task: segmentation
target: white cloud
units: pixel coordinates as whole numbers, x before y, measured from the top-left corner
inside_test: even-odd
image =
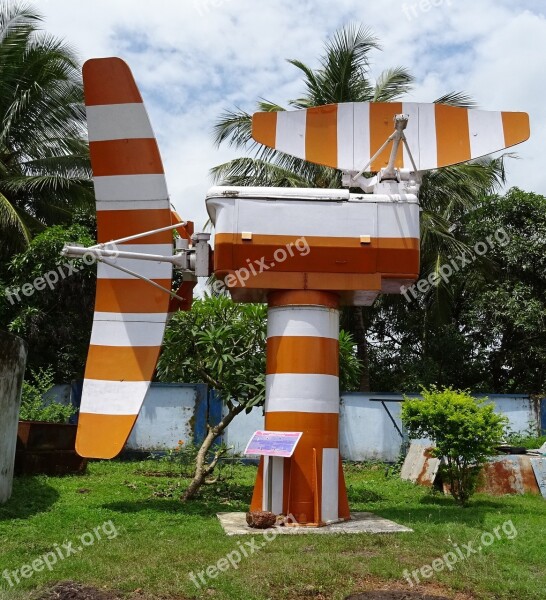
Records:
[[[44,29],[62,37],[77,48],[82,59],[100,56],[119,55],[129,62],[145,99],[161,148],[173,201],[184,218],[194,219],[199,227],[206,219],[204,196],[209,184],[208,169],[237,155],[231,148],[216,149],[212,143],[211,125],[223,109],[236,105],[249,110],[261,96],[282,103],[303,91],[297,69],[286,63],[285,58],[298,58],[316,67],[325,37],[344,23],[353,20],[371,27],[382,42],[384,52],[374,54],[373,74],[393,65],[405,65],[418,79],[412,100],[430,101],[448,91],[463,89],[471,94],[483,108],[529,111],[534,138],[517,150],[522,159],[509,165],[510,184],[546,195],[546,171],[542,166],[539,146],[546,132],[542,117],[542,100],[546,92],[541,57],[546,54],[546,23],[542,2],[498,0],[431,0],[429,10],[420,10],[422,0],[377,0],[365,3],[360,0],[273,1],[239,0],[158,0],[153,3],[142,0],[43,0],[37,4],[46,17]]]

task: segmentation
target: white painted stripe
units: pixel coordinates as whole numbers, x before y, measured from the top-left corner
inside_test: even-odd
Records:
[[[300,158],[305,159],[305,139],[307,110],[298,110],[296,111],[281,111],[277,112],[276,148],[281,151]]]
[[[269,456],[263,456],[263,469],[262,492],[262,511],[269,511],[269,495],[268,493],[269,489],[270,469],[272,468],[272,464]]]
[[[471,154],[472,158],[478,158],[499,150],[505,147],[504,129],[501,112],[486,111],[480,110],[469,110],[468,113]]]
[[[286,336],[295,336],[318,337],[329,338],[337,340],[339,336],[339,311],[332,309],[316,307],[308,307],[288,306],[271,308],[268,310],[267,337]]]
[[[419,169],[419,104],[415,103],[403,103],[403,113],[409,116],[408,124],[405,133],[406,138],[414,160]],[[403,166],[408,169],[412,169],[412,163],[408,152],[405,146],[403,148]]]
[[[361,170],[369,161],[371,157],[370,149],[371,145],[370,118],[370,107],[368,103],[354,103],[354,166],[353,170],[357,172]]]
[[[123,175],[94,177],[94,183],[96,200],[101,203],[120,202],[126,202],[130,203],[146,201],[149,205],[148,208],[169,208],[168,193],[164,174],[140,174],[138,175]]]
[[[338,496],[339,488],[339,450],[336,448],[323,448],[322,467],[322,489],[321,520],[324,522],[336,521],[339,517],[339,500]]]
[[[273,471],[272,474],[272,504],[271,511],[275,514],[283,514],[283,502],[284,480],[284,458],[278,457],[270,457]]]
[[[172,277],[172,266],[170,263],[136,259],[118,258],[108,258],[107,260],[117,265],[135,272],[150,279],[168,279]],[[172,244],[124,244],[118,246],[118,250],[126,252],[137,252],[165,256],[172,256]],[[131,275],[99,262],[97,269],[97,277],[101,279],[134,279]]]
[[[108,321],[131,322],[165,323],[166,323],[168,314],[164,313],[124,313],[102,312],[98,311],[94,313],[94,321]]]
[[[154,134],[145,108],[143,103],[130,103],[124,104],[86,106],[89,142],[146,138],[154,138]]]
[[[270,511],[276,514],[283,514],[283,508],[284,474],[284,459],[279,457],[274,457],[264,456],[264,467],[262,493],[262,510]],[[271,506],[269,506],[269,485],[271,479]]]
[[[232,219],[222,219],[226,229],[216,228],[216,233],[234,233],[248,230],[255,235],[284,235],[298,238],[310,236],[355,238],[360,239],[361,234],[373,237],[406,237],[406,232],[411,230],[411,237],[419,239],[419,204],[403,202],[341,202],[337,203],[278,201],[242,200],[232,204],[226,203],[221,206],[217,200],[217,215],[224,210],[231,214],[236,226],[235,231],[227,228]],[[379,207],[381,216],[380,231],[377,231],[377,213]],[[299,245],[300,251],[305,251],[304,239]],[[295,246],[292,250],[296,256],[299,251]]]
[[[133,320],[124,322],[117,320],[113,321],[95,320],[92,329],[90,344],[94,345],[109,346],[138,347],[161,346],[165,329],[165,323],[149,322],[143,321],[139,322]]]
[[[156,202],[146,201],[102,201],[100,202],[96,202],[96,212],[120,210],[122,211],[145,210],[153,210],[170,208],[170,204],[160,205]]]
[[[377,221],[378,225],[377,238],[389,238],[393,237],[419,239],[420,232],[419,223],[419,210],[414,210],[410,204],[401,204],[396,206],[384,204],[377,204]]]
[[[419,137],[418,141],[419,151],[416,161],[420,170],[434,169],[438,167],[438,153],[435,108],[435,104],[419,104]]]
[[[266,395],[265,412],[298,412],[339,414],[339,378],[331,375],[315,374],[272,374],[266,376]]]
[[[83,413],[113,415],[138,415],[150,384],[150,382],[144,381],[133,382],[125,381],[106,381],[89,379],[85,379],[83,387],[81,407],[79,412]]]
[[[354,103],[338,103],[337,128],[338,170],[354,171]]]

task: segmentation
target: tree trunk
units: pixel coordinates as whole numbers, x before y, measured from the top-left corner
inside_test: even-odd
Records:
[[[354,320],[354,335],[357,346],[357,355],[362,364],[362,370],[360,380],[360,392],[370,392],[369,362],[368,343],[366,336],[367,330],[363,313],[365,309],[362,307],[354,307],[352,311]]]
[[[206,461],[207,455],[217,437],[221,435],[236,416],[246,408],[242,405],[237,404],[229,406],[229,412],[216,426],[212,427],[208,426],[208,432],[198,452],[196,459],[196,466],[193,479],[181,498],[182,502],[192,499],[197,493],[208,477],[214,470],[219,460],[226,451],[218,451],[211,462],[207,464]]]

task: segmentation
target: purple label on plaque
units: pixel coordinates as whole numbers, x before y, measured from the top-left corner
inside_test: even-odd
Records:
[[[296,446],[302,436],[302,432],[256,431],[253,435],[246,448],[244,454],[247,455],[257,455],[283,457],[292,457]]]

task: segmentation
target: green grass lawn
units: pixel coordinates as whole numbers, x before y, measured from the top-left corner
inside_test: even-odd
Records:
[[[0,598],[19,599],[31,597],[32,592],[55,581],[69,580],[129,593],[138,589],[155,598],[205,598],[249,600],[313,598],[318,599],[341,599],[350,593],[363,590],[367,582],[397,581],[400,586],[406,585],[402,572],[415,570],[454,549],[453,544],[479,543],[480,536],[511,520],[518,533],[511,541],[501,532],[501,538],[482,551],[456,563],[452,571],[442,570],[426,581],[431,591],[460,592],[477,599],[544,600],[546,596],[546,501],[537,496],[495,498],[477,495],[468,509],[460,509],[449,499],[388,475],[383,465],[347,466],[347,482],[352,510],[373,512],[414,529],[414,533],[373,535],[280,536],[241,562],[238,569],[229,568],[199,591],[190,580],[189,573],[201,571],[250,540],[250,536],[226,537],[215,515],[219,512],[247,510],[254,481],[255,467],[224,466],[220,483],[207,487],[199,499],[183,505],[177,500],[185,480],[154,476],[149,472],[158,469],[158,462],[93,462],[84,476],[57,478],[38,477],[16,479],[12,500],[0,509],[0,573],[18,569],[71,540],[76,547],[80,536],[111,520],[119,533],[116,538],[95,540],[94,544],[46,569],[10,588],[5,578],[0,578]]]

